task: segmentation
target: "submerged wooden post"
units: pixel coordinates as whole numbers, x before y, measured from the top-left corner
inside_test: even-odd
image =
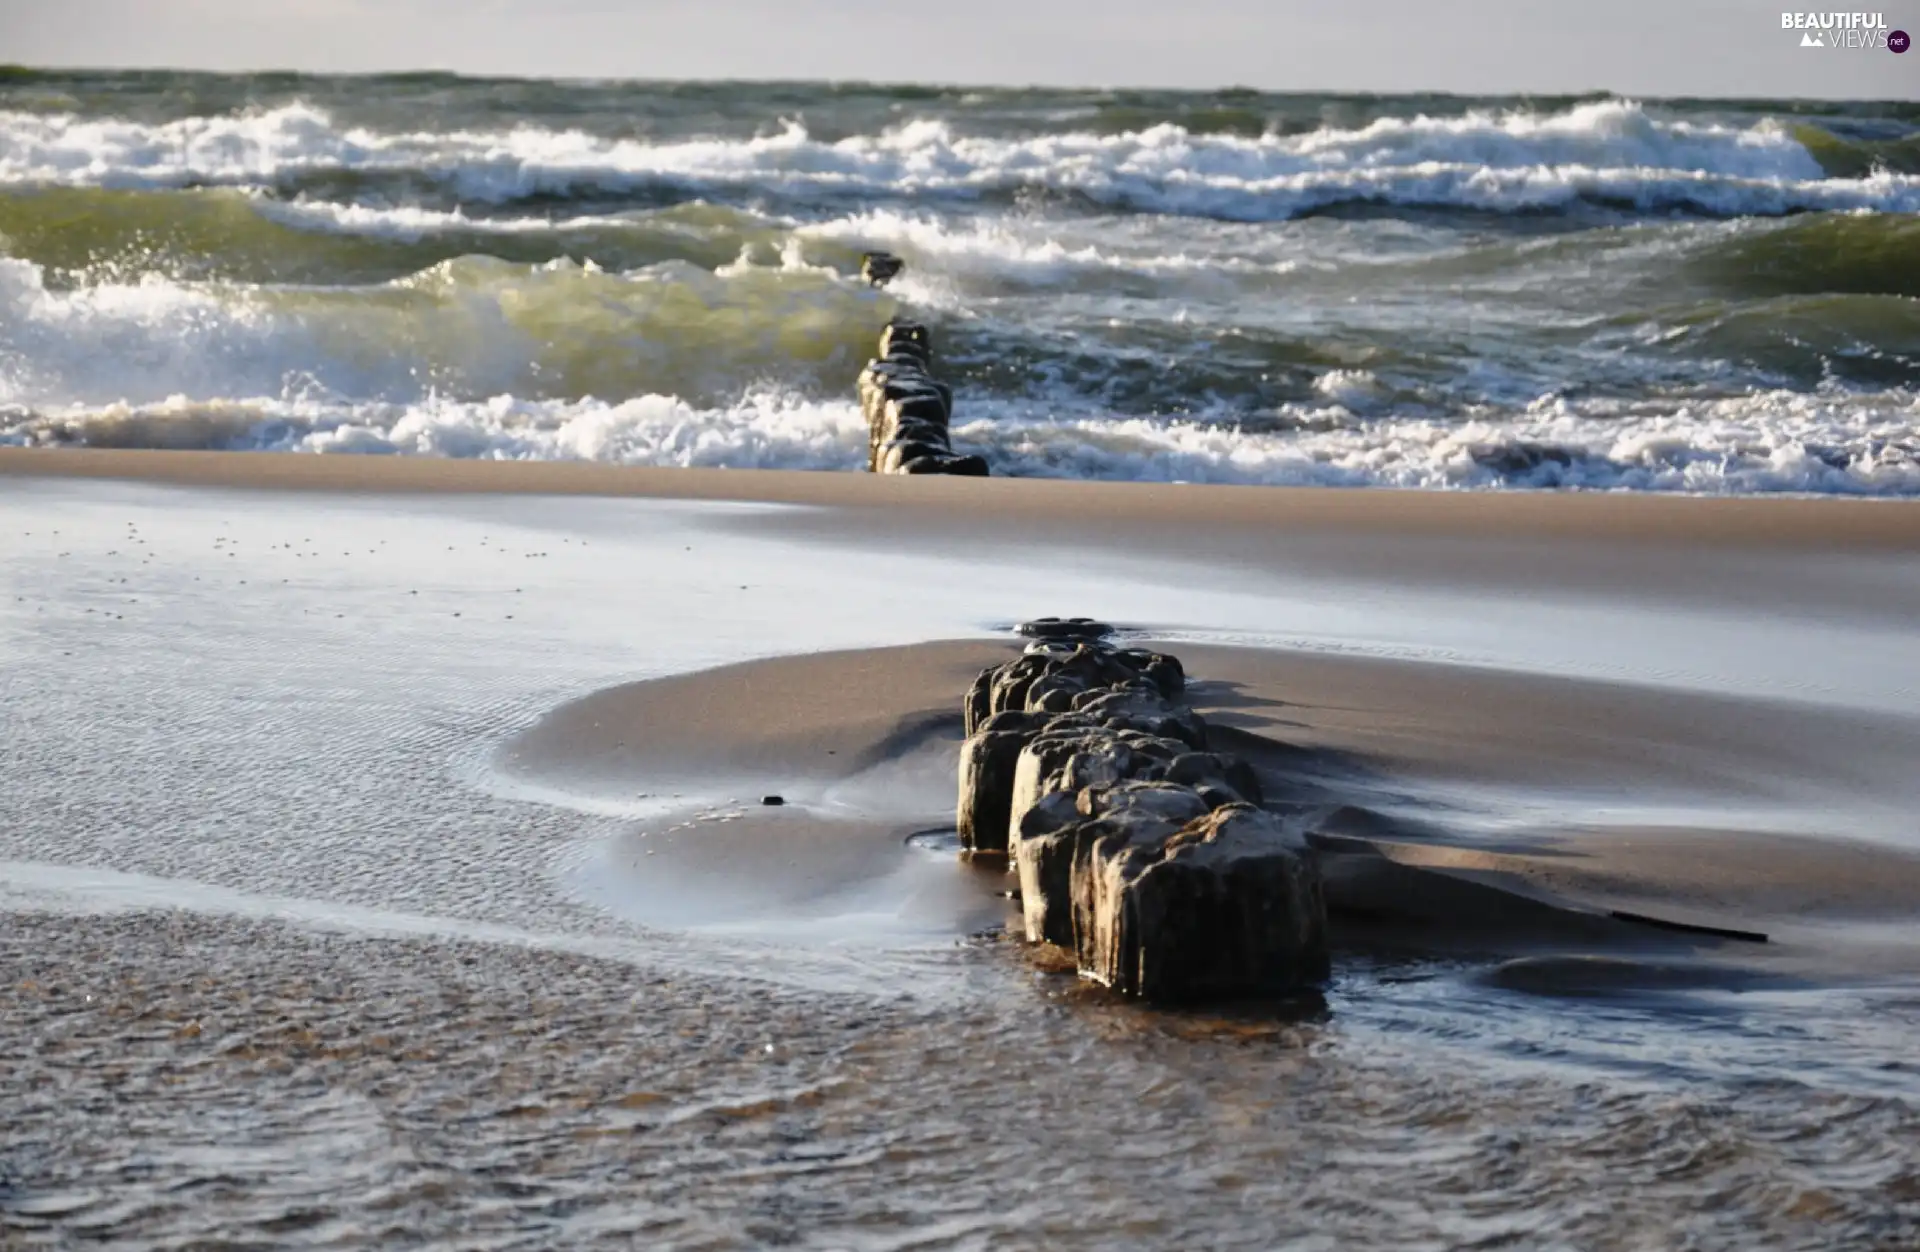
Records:
[[[905,264],[902,259],[888,252],[876,250],[864,253],[861,260],[861,277],[875,288],[884,286],[905,269]]]

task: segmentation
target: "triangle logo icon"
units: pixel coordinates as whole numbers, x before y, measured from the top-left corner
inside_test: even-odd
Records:
[[[1802,41],[1799,46],[1804,47],[1826,47],[1823,35],[1811,32],[1803,33]]]

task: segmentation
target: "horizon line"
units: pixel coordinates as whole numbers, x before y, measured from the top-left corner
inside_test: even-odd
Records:
[[[230,78],[265,77],[355,79],[396,78],[440,78],[476,83],[501,82],[583,85],[688,85],[799,86],[871,89],[877,91],[1129,92],[1204,95],[1294,96],[1402,98],[1425,97],[1462,100],[1501,99],[1619,100],[1627,102],[1812,103],[1914,105],[1917,101],[1885,96],[1760,96],[1741,94],[1678,94],[1623,92],[1604,87],[1555,91],[1522,89],[1471,91],[1418,88],[1388,90],[1368,88],[1265,88],[1236,84],[1207,87],[1131,84],[1006,83],[814,77],[615,75],[556,75],[472,72],[438,68],[351,70],[308,70],[288,68],[218,69],[172,65],[36,64],[0,61],[0,89],[10,77],[23,73],[144,74],[191,74]]]

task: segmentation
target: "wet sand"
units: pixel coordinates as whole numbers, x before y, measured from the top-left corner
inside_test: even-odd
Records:
[[[385,1211],[457,1243],[426,1214],[435,1195],[504,1246],[656,1236],[697,1246],[1109,1245],[1536,1242],[1897,1248],[1920,1234],[1920,1185],[1904,1147],[1920,1130],[1907,1042],[1920,1022],[1920,837],[1914,830],[1920,511],[1891,504],[1243,491],[257,456],[0,451],[0,613],[11,778],[0,839],[7,970],[5,1102],[27,1112],[0,1140],[0,1228],[27,1237],[161,1242],[200,1230],[352,1243]],[[1106,616],[1185,658],[1199,705],[1326,848],[1342,906],[1340,962],[1325,1005],[1298,1019],[1145,1015],[1037,970],[987,933],[1006,915],[1000,880],[959,864],[939,834],[950,823],[959,695],[973,671],[1016,647],[1003,626],[1044,612]],[[1611,912],[1766,933],[1765,945],[1662,931]],[[97,1149],[62,1132],[55,1083],[88,1112]],[[156,1164],[148,1199],[115,1201],[131,1152]]]
[[[1257,764],[1272,806],[1296,817],[1327,851],[1338,942],[1521,956],[1571,942],[1614,952],[1673,949],[1834,979],[1920,969],[1920,938],[1886,930],[1920,914],[1920,850],[1849,835],[1847,792],[1904,804],[1911,796],[1920,725],[1884,716],[1839,716],[1764,702],[1384,660],[1337,658],[1215,646],[1186,648],[1192,703],[1211,720],[1221,745]],[[954,642],[779,658],[607,689],[556,710],[500,750],[501,769],[583,797],[655,794],[699,780],[728,794],[727,827],[676,840],[673,826],[622,842],[632,898],[651,897],[655,919],[689,900],[723,897],[767,931],[806,894],[878,906],[902,892],[896,846],[914,834],[949,827],[960,724],[952,699],[981,667],[1017,655],[1017,643]],[[1007,879],[983,870],[968,876],[981,893],[967,909],[964,883],[944,903],[953,929],[988,920]],[[1680,933],[1683,925],[1764,934],[1768,947]],[[1740,813],[1765,814],[1778,830],[1743,829]],[[1676,925],[1668,931],[1612,917],[1623,912]],[[756,802],[767,788],[789,802],[775,809]]]
[[[767,470],[666,469],[558,461],[518,462],[400,457],[0,448],[0,475],[136,480],[187,485],[363,492],[457,492],[634,496],[695,500],[747,500],[802,505],[891,507],[942,516],[963,515],[971,527],[1027,528],[1052,520],[1101,527],[1185,525],[1334,529],[1407,538],[1423,534],[1513,540],[1522,536],[1657,541],[1680,537],[1695,545],[1920,551],[1920,520],[1903,502],[1828,498],[1698,498],[1667,494],[1597,493],[1450,493],[1101,483],[1069,480],[911,478]],[[1103,504],[1122,515],[1089,518]],[[983,498],[1002,506],[990,514],[979,509]]]

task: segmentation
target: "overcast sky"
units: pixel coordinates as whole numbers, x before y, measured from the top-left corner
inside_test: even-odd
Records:
[[[359,71],[432,68],[472,73],[604,77],[722,77],[1214,87],[1234,84],[1286,90],[1614,92],[1637,94],[1920,98],[1920,52],[1802,49],[1797,33],[1781,29],[1779,0],[1010,0],[331,0],[0,0],[0,60],[27,64]],[[1889,24],[1920,33],[1920,0],[1872,0],[1910,7],[1884,10]]]

